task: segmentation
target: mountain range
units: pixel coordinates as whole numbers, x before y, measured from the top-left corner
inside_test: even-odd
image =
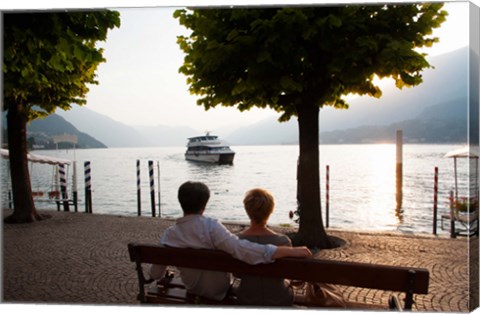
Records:
[[[461,106],[452,113],[454,106],[463,103],[463,99],[449,101],[448,102],[426,108],[423,112],[414,119],[406,120],[385,125],[363,126],[345,130],[339,130],[321,133],[320,144],[327,144],[366,143],[392,143],[396,141],[396,130],[403,129],[403,141],[406,143],[467,143],[467,106]]]
[[[200,133],[199,131],[186,126],[173,127],[158,125],[160,126],[130,126],[112,119],[105,115],[100,114],[85,107],[75,106],[71,109],[67,111],[61,110],[57,111],[57,114],[69,121],[78,128],[84,130],[88,130],[89,134],[105,143],[109,147],[137,147],[160,146],[174,146],[185,145],[187,138]]]
[[[42,119],[37,119],[31,122],[27,127],[28,139],[32,147],[52,149],[56,148],[56,146],[53,142],[53,136],[65,134],[73,135],[77,136],[77,141],[76,148],[106,148],[107,146],[90,135],[80,131],[74,126],[59,115],[54,114]],[[59,143],[59,148],[69,147],[73,144]]]
[[[56,114],[52,114],[42,119],[37,119],[27,124],[27,143],[30,149],[55,149],[57,146],[54,142],[54,136],[63,134],[74,135],[77,137],[77,142],[74,147],[81,148],[105,148],[108,146],[94,138],[88,134],[80,131],[73,125],[62,117]],[[3,112],[1,116],[1,124],[3,129],[2,136],[2,143],[3,147],[8,147],[6,112]],[[73,147],[73,143],[66,143],[62,142],[57,144],[59,148],[69,148]]]
[[[320,110],[320,135],[321,143],[367,143],[391,141],[395,138],[395,129],[400,128],[404,130],[404,135],[407,142],[437,143],[444,142],[466,142],[466,134],[468,79],[468,46],[447,54],[431,58],[429,62],[434,67],[423,72],[423,83],[416,87],[399,90],[393,86],[382,87],[383,95],[380,99],[369,97],[358,97],[349,101],[351,107],[347,110],[336,110],[326,106]],[[108,147],[175,146],[183,146],[189,136],[204,133],[186,126],[170,127],[161,125],[153,127],[127,125],[95,112],[85,107],[73,106],[69,111],[58,110],[53,116],[59,116],[73,125],[80,132],[87,133]],[[216,134],[234,145],[292,144],[298,143],[298,128],[296,118],[281,124],[273,117],[265,120],[233,131],[227,134]]]
[[[327,131],[350,128],[367,125],[383,125],[413,119],[422,113],[426,108],[449,101],[458,100],[463,101],[459,106],[467,106],[468,84],[468,48],[466,47],[443,55],[432,57],[430,62],[433,67],[422,72],[423,83],[415,87],[399,89],[391,85],[385,88],[381,98],[361,97],[352,101],[349,110],[335,110],[329,107],[323,108],[320,117],[320,131]],[[453,108],[459,108],[456,103],[452,103]]]
[[[325,144],[330,143],[363,143],[390,142],[395,140],[396,128],[404,129],[404,136],[412,142],[466,142],[466,136],[468,72],[468,49],[467,47],[431,59],[430,63],[434,68],[425,70],[423,74],[423,83],[415,87],[400,90],[392,85],[383,88],[383,96],[379,99],[371,97],[359,97],[349,101],[350,105],[349,110],[337,110],[330,107],[325,107],[320,110],[320,142]],[[279,123],[273,119],[268,119],[246,128],[240,129],[228,135],[227,139],[232,143],[245,145],[250,144],[289,144],[298,142],[298,129],[297,120],[293,119],[285,123]],[[433,129],[439,129],[443,132],[437,132],[428,136],[425,133]],[[455,136],[448,133],[457,133]],[[464,136],[459,138],[458,133]]]

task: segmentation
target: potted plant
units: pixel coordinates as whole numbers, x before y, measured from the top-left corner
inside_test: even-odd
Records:
[[[478,216],[478,209],[479,203],[477,198],[469,197],[461,197],[457,199],[450,199],[450,204],[454,210],[454,214],[457,219],[462,220],[469,220],[473,218]]]

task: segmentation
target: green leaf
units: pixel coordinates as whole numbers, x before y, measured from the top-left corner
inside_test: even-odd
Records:
[[[238,95],[244,92],[247,88],[245,82],[241,81],[239,81],[234,87],[232,90],[232,95]]]
[[[296,82],[291,78],[287,76],[282,76],[280,79],[280,87],[284,90],[292,91],[296,91],[298,92],[303,90],[302,85]]]
[[[227,35],[226,41],[230,41],[234,39],[239,36],[239,34],[238,30],[234,29]]]
[[[77,45],[73,47],[73,54],[75,58],[80,60],[83,59],[84,55],[83,51],[82,50],[79,46],[77,46]]]
[[[334,15],[329,15],[328,20],[328,22],[330,25],[338,28],[342,26],[342,20],[338,17]]]
[[[256,60],[258,64],[259,63],[266,61],[271,61],[271,56],[269,52],[265,50],[262,50],[258,55]]]
[[[54,54],[47,63],[51,68],[55,70],[60,72],[64,71],[64,66],[63,68],[62,62],[60,58],[59,54]]]
[[[28,78],[30,74],[30,72],[28,68],[24,68],[23,70],[22,68],[21,74],[23,78]]]

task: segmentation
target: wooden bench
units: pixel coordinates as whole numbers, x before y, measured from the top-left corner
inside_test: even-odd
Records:
[[[244,275],[285,278],[311,282],[318,282],[406,293],[403,309],[411,310],[414,302],[414,294],[428,294],[429,274],[427,269],[351,262],[316,259],[282,258],[270,264],[250,265],[234,258],[228,254],[220,251],[165,247],[158,245],[130,243],[128,248],[131,261],[136,263],[139,288],[138,300],[144,303],[160,303],[165,304],[174,303],[227,304],[235,304],[234,298],[228,298],[221,302],[211,300],[188,294],[179,280],[174,280],[145,291],[145,286],[153,281],[146,278],[143,271],[142,264],[156,264],[226,272]],[[389,307],[401,310],[401,303],[396,294],[389,299]]]

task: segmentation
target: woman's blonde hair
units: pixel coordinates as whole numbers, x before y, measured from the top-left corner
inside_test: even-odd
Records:
[[[243,203],[248,216],[254,222],[258,224],[262,223],[266,223],[270,215],[273,211],[274,207],[274,197],[266,190],[257,188],[251,190],[246,193]]]

